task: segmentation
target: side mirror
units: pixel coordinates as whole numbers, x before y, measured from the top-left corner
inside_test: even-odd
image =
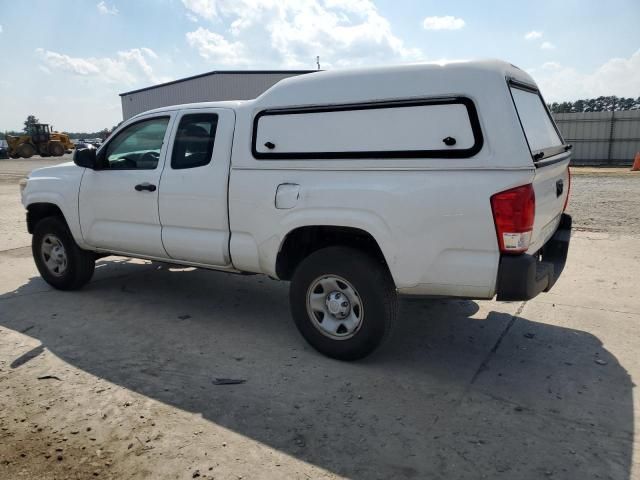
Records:
[[[95,170],[97,162],[96,149],[94,148],[82,148],[74,150],[73,161],[78,166]]]

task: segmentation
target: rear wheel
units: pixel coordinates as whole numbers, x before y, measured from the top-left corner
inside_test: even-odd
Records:
[[[318,250],[305,259],[295,271],[290,288],[290,305],[293,318],[300,332],[315,349],[330,357],[343,360],[353,360],[365,357],[378,347],[389,336],[397,315],[397,296],[393,282],[385,265],[379,260],[361,251],[349,247],[336,246]]]
[[[51,142],[50,141],[48,150],[50,154],[51,155],[57,157],[62,156],[65,152],[65,150],[62,144],[58,142]]]
[[[26,143],[25,143],[18,147],[17,152],[18,156],[27,159],[32,157],[36,152],[35,148],[30,144]]]
[[[77,246],[65,222],[59,217],[48,217],[39,221],[36,225],[32,239],[32,253],[37,267],[44,280],[55,288],[63,290],[72,290],[79,289],[89,281],[93,275],[95,264],[95,255],[91,252],[86,251]]]

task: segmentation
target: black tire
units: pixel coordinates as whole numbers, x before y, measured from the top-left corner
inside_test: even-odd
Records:
[[[357,249],[340,246],[322,248],[303,260],[294,273],[290,287],[290,307],[293,318],[300,332],[309,344],[324,355],[341,360],[355,360],[367,356],[389,337],[396,319],[398,307],[397,295],[394,284],[386,266],[383,262]],[[319,315],[309,311],[307,300],[311,288],[320,278],[333,276],[347,281],[356,293],[356,297],[362,304],[362,317],[356,331],[345,338],[330,338],[320,327]],[[321,287],[320,294],[326,294]],[[340,323],[334,316],[333,321]],[[312,315],[316,315],[315,322]]]
[[[56,289],[65,290],[74,290],[79,289],[91,279],[95,266],[95,254],[81,249],[75,242],[64,220],[59,217],[46,217],[36,224],[32,238],[32,253],[37,267],[43,279]],[[47,265],[43,251],[43,242],[51,243],[50,238],[58,239],[64,249],[66,260],[64,270],[56,273]]]
[[[63,146],[60,142],[50,142],[48,146],[48,151],[51,156],[58,157],[64,155],[65,151],[65,150]]]
[[[18,156],[26,159],[30,158],[34,155],[36,154],[36,150],[32,145],[28,143],[24,143],[18,147],[17,152]]]

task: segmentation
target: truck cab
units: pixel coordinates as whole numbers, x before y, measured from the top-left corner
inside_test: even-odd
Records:
[[[237,273],[259,273],[290,282],[291,316],[307,341],[324,354],[347,361],[368,355],[387,337],[397,316],[397,295],[437,296],[524,301],[550,289],[561,273],[568,250],[571,219],[564,212],[569,192],[570,147],[561,137],[532,78],[518,68],[498,60],[434,65],[427,64],[320,72],[283,80],[255,100],[171,106],[140,114],[123,123],[99,149],[77,149],[72,163],[34,171],[24,184],[23,197],[36,265],[45,280],[58,289],[77,289],[90,280],[96,256],[121,255]]]

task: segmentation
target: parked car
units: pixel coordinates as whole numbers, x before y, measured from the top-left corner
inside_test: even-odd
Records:
[[[8,145],[6,141],[7,140],[0,140],[0,159],[7,159],[9,158],[8,149]]]
[[[140,114],[123,123],[100,149],[76,149],[74,163],[32,171],[22,193],[36,264],[43,278],[58,290],[78,289],[90,280],[97,256],[116,254],[236,273],[251,272],[290,282],[290,305],[293,318],[304,338],[321,353],[340,359],[358,359],[372,352],[389,333],[398,316],[397,295],[509,300],[527,300],[551,288],[561,274],[568,252],[571,218],[564,213],[569,193],[570,146],[564,142],[531,76],[506,62],[490,61],[431,65],[417,65],[319,72],[283,80],[255,100],[170,106]]]
[[[80,149],[93,148],[97,148],[92,144],[90,143],[85,140],[78,140],[75,145],[75,149]]]

